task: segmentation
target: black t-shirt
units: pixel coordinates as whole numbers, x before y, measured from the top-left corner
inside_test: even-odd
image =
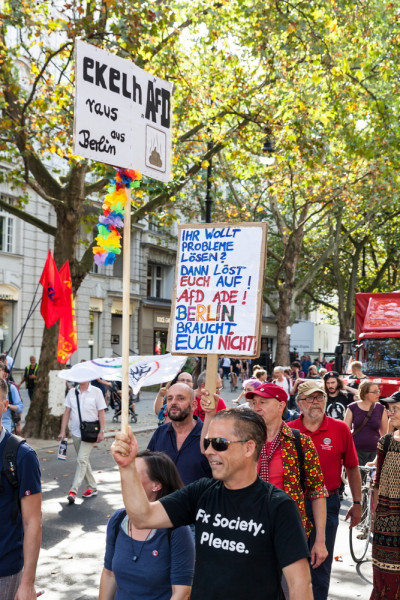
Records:
[[[365,376],[361,378],[361,379],[354,376],[355,375],[350,375],[349,378],[349,380],[347,384],[350,387],[358,390],[360,383],[365,379],[369,379]]]
[[[353,396],[350,398],[348,393],[344,391],[340,391],[338,395],[334,397],[328,396],[326,410],[326,414],[330,417],[341,420],[344,420],[345,413],[348,405],[353,401]]]
[[[297,506],[287,494],[274,486],[269,502],[268,495],[271,485],[258,478],[251,486],[237,490],[228,490],[221,481],[202,479],[165,497],[160,500],[175,527],[195,523],[196,541],[196,561],[191,600],[242,600],[248,597],[252,600],[274,600],[279,598],[280,591],[281,569],[301,559],[309,557],[307,542]]]
[[[232,359],[231,362],[232,369],[235,374],[239,376],[240,372],[241,363],[239,359]]]

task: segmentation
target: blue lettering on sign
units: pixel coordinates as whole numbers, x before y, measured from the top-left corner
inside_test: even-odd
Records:
[[[180,275],[195,276],[207,276],[209,273],[209,265],[190,266],[182,265],[181,266],[181,270]]]
[[[241,283],[242,277],[243,276],[234,276],[230,277],[224,276],[221,275],[217,280],[215,286],[216,284],[216,287],[220,286],[227,287],[235,287]]]
[[[202,335],[190,336],[186,334],[177,334],[175,342],[175,351],[198,350],[202,351],[211,350],[213,346],[213,335]]]
[[[209,228],[204,229],[206,239],[219,238],[235,238],[236,234],[242,230],[239,228],[235,228],[227,227],[229,228],[215,229],[217,228],[207,229]]]

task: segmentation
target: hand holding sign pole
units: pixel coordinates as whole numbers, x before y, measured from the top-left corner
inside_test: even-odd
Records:
[[[140,173],[131,169],[137,169],[143,174],[165,183],[171,179],[171,99],[172,85],[141,69],[131,62],[80,40],[76,40],[75,55],[75,77],[74,150],[76,155],[120,167],[110,188],[111,192],[103,204],[104,214],[100,217],[99,234],[97,238],[98,246],[94,248],[96,265],[112,265],[116,254],[120,252],[120,229],[125,214],[123,241],[123,274],[122,389],[121,428],[125,434],[128,429],[129,394],[129,344],[131,216],[131,181],[140,178]],[[122,208],[123,204],[125,208],[123,216]]]

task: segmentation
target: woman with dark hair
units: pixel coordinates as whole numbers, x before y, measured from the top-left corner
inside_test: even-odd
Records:
[[[351,429],[359,460],[360,465],[364,465],[368,462],[373,461],[376,455],[377,448],[377,444],[381,436],[387,433],[388,427],[388,417],[383,405],[379,401],[379,388],[378,384],[371,380],[366,379],[361,382],[358,391],[360,400],[349,404],[345,416],[344,420]]]
[[[108,523],[105,558],[100,584],[99,600],[127,600],[131,599],[152,600],[186,600],[190,596],[194,567],[194,541],[189,527],[181,527],[174,529],[137,529],[129,519],[124,508],[113,513]],[[137,455],[135,462],[140,479],[149,500],[155,501],[184,486],[173,462],[165,453],[145,450]]]

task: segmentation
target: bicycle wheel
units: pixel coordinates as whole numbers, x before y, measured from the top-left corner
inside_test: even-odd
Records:
[[[370,540],[371,526],[371,512],[369,490],[366,486],[362,490],[362,514],[360,523],[349,530],[349,534],[350,552],[352,557],[355,562],[360,563],[364,558],[366,554]]]

